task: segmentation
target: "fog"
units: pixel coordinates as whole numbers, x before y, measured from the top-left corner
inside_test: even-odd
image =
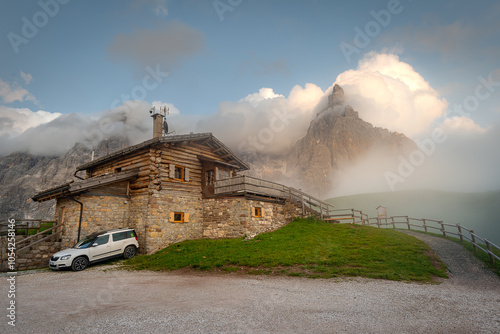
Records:
[[[131,145],[152,138],[152,121],[148,110],[153,106],[168,105],[170,112],[167,118],[169,129],[178,134],[193,132],[211,132],[238,154],[253,153],[265,156],[284,157],[290,148],[306,134],[310,122],[325,106],[334,84],[339,84],[345,90],[344,103],[353,106],[361,118],[377,126],[406,134],[419,145],[419,149],[405,156],[395,157],[374,149],[355,163],[331,175],[335,187],[329,195],[336,196],[360,193],[415,189],[430,189],[467,192],[473,192],[500,189],[500,178],[497,171],[500,161],[500,124],[493,124],[486,128],[477,125],[470,115],[456,113],[449,108],[449,103],[418,73],[408,64],[401,61],[397,55],[370,53],[359,63],[358,67],[340,74],[325,91],[313,83],[297,85],[286,95],[276,94],[272,88],[265,87],[238,100],[221,102],[214,114],[194,115],[179,110],[171,103],[159,101],[149,103],[142,101],[128,101],[118,107],[88,115],[71,113],[62,115],[42,110],[34,111],[24,108],[0,107],[0,157],[15,152],[26,152],[38,155],[60,155],[79,143],[92,147],[104,139],[117,136],[126,137]]]

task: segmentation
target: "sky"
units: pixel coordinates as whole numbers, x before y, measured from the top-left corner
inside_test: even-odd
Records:
[[[396,165],[373,168],[384,186],[392,190],[409,185],[418,173],[429,179],[434,170],[449,170],[452,163],[462,175],[457,187],[458,173],[433,173],[443,180],[442,188],[475,191],[500,187],[494,166],[500,161],[498,146],[500,115],[500,3],[496,1],[354,1],[160,0],[96,1],[41,0],[37,1],[1,1],[0,9],[0,157],[20,150],[36,154],[62,154],[76,143],[92,143],[118,133],[125,134],[133,144],[151,137],[150,107],[167,105],[170,109],[169,125],[178,134],[194,131],[211,132],[237,152],[253,149],[272,154],[282,153],[304,135],[309,123],[324,104],[334,84],[341,84],[346,94],[346,102],[354,107],[363,119],[375,125],[406,134],[420,145],[420,153],[401,159]],[[374,176],[355,166],[345,176],[355,172]],[[357,188],[350,184],[340,184],[339,188]]]

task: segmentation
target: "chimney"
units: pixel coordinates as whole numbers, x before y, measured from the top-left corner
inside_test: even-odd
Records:
[[[156,113],[151,116],[152,118],[153,116],[153,138],[162,137],[162,133],[163,127],[162,129],[163,124],[163,120],[164,116],[163,115],[159,113]]]

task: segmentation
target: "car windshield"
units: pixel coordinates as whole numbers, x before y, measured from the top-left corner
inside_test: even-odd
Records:
[[[73,246],[73,248],[80,249],[86,248],[91,246],[96,237],[95,235],[91,235],[89,236],[88,236],[79,241],[78,243]]]

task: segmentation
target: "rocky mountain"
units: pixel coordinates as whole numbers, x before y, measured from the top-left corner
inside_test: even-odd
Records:
[[[396,157],[401,154],[405,155],[417,148],[416,144],[405,135],[374,126],[367,122],[363,121],[352,107],[344,105],[344,92],[340,86],[335,85],[328,101],[328,106],[317,114],[315,119],[311,121],[307,134],[292,147],[291,151],[282,157],[261,156],[251,161],[252,174],[265,179],[274,180],[299,188],[315,196],[324,197],[334,186],[332,182],[332,174],[354,163],[367,154],[376,150],[383,152],[385,156],[391,156]]]
[[[32,202],[31,197],[40,191],[77,179],[73,176],[76,167],[92,159],[92,150],[95,158],[127,146],[126,140],[122,137],[103,141],[93,150],[86,146],[78,144],[62,156],[37,156],[25,153],[14,153],[0,159],[0,223],[12,218],[21,219],[53,219],[55,206],[55,201],[49,201],[42,203]]]

